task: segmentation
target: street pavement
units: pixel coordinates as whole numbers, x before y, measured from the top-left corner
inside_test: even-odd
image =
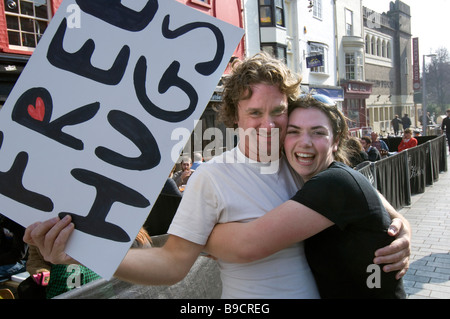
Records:
[[[447,155],[448,171],[440,174],[439,180],[432,185],[426,187],[425,193],[412,196],[411,206],[402,208],[399,212],[408,220],[411,225],[412,231],[410,268],[404,278],[404,286],[409,299],[450,299],[450,156]]]

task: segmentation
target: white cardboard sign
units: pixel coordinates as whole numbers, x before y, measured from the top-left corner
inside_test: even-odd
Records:
[[[69,241],[67,253],[106,279],[111,278],[146,219],[163,186],[174,163],[171,157],[172,148],[180,142],[171,138],[173,129],[181,128],[194,129],[195,121],[199,119],[243,34],[242,30],[173,0],[124,1],[116,0],[67,0],[62,3],[0,113],[0,212],[26,227],[35,221],[48,219],[59,215],[72,214],[76,229]]]

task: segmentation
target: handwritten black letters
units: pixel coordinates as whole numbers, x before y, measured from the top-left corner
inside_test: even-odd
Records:
[[[134,172],[147,171],[157,168],[161,161],[160,146],[151,131],[155,129],[143,123],[149,123],[127,112],[127,104],[113,109],[100,98],[75,105],[69,98],[64,106],[55,99],[56,89],[43,84],[25,88],[16,101],[11,113],[11,120],[17,124],[58,144],[74,152],[86,152],[86,135],[77,134],[76,126],[90,124],[94,119],[102,121],[139,150],[139,155],[130,155],[103,145],[96,145],[93,155],[105,165]],[[49,41],[45,56],[51,67],[91,83],[107,87],[114,87],[124,81],[126,72],[132,72],[130,87],[135,89],[123,94],[135,94],[140,106],[150,118],[169,123],[177,123],[189,118],[198,107],[199,95],[194,85],[184,78],[181,72],[182,62],[176,59],[168,64],[159,81],[155,82],[154,75],[148,65],[151,58],[152,44],[149,40],[149,54],[138,53],[137,58],[133,60],[133,45],[121,44],[116,52],[111,54],[115,57],[109,67],[99,67],[92,56],[107,42],[87,38],[76,51],[66,49],[65,43],[71,39],[68,30],[72,24],[65,17],[56,21],[59,25]],[[143,194],[120,181],[83,167],[83,162],[78,163],[70,172],[70,178],[94,191],[96,195],[89,212],[55,212],[54,203],[48,194],[41,194],[36,190],[25,188],[23,181],[26,176],[29,162],[33,160],[33,155],[21,150],[7,172],[0,172],[0,194],[24,205],[43,212],[54,213],[63,216],[68,214],[72,216],[75,226],[79,231],[98,237],[117,242],[129,242],[133,239],[124,229],[106,220],[112,206],[116,202],[133,207],[146,208],[152,204]],[[139,12],[123,5],[120,0],[76,0],[75,2],[84,16],[107,25],[110,32],[109,37],[114,37],[115,30],[137,34],[149,28],[155,29],[168,41],[174,41],[199,30],[210,32],[216,40],[215,52],[204,61],[198,61],[191,69],[202,77],[206,77],[214,73],[222,63],[225,50],[224,36],[219,28],[211,23],[201,22],[179,23],[175,20],[171,22],[171,14],[161,13],[161,17],[157,18],[161,3],[156,0],[149,0]],[[153,98],[148,92],[148,79],[158,84],[158,94],[165,94],[173,87],[179,89],[188,99],[181,99],[180,103],[188,102],[186,106],[179,104],[174,112],[173,105],[167,106]],[[0,157],[3,150],[2,145],[9,138],[7,130],[0,133]],[[68,126],[74,129],[65,131]],[[83,28],[82,20],[79,26]]]

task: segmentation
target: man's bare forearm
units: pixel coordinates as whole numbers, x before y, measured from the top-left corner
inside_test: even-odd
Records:
[[[172,285],[182,280],[187,274],[202,250],[203,246],[196,244],[174,236],[170,236],[166,244],[160,248],[153,248],[141,249],[143,248],[130,249],[122,262],[116,271],[114,276],[122,280],[137,284],[152,285]]]

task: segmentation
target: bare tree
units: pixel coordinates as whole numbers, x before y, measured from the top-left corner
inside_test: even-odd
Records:
[[[432,58],[431,62],[424,66],[427,78],[426,77],[427,91],[427,100],[432,110],[433,108],[437,114],[444,114],[447,107],[450,103],[450,56],[448,50],[444,46],[435,51],[436,56]]]

